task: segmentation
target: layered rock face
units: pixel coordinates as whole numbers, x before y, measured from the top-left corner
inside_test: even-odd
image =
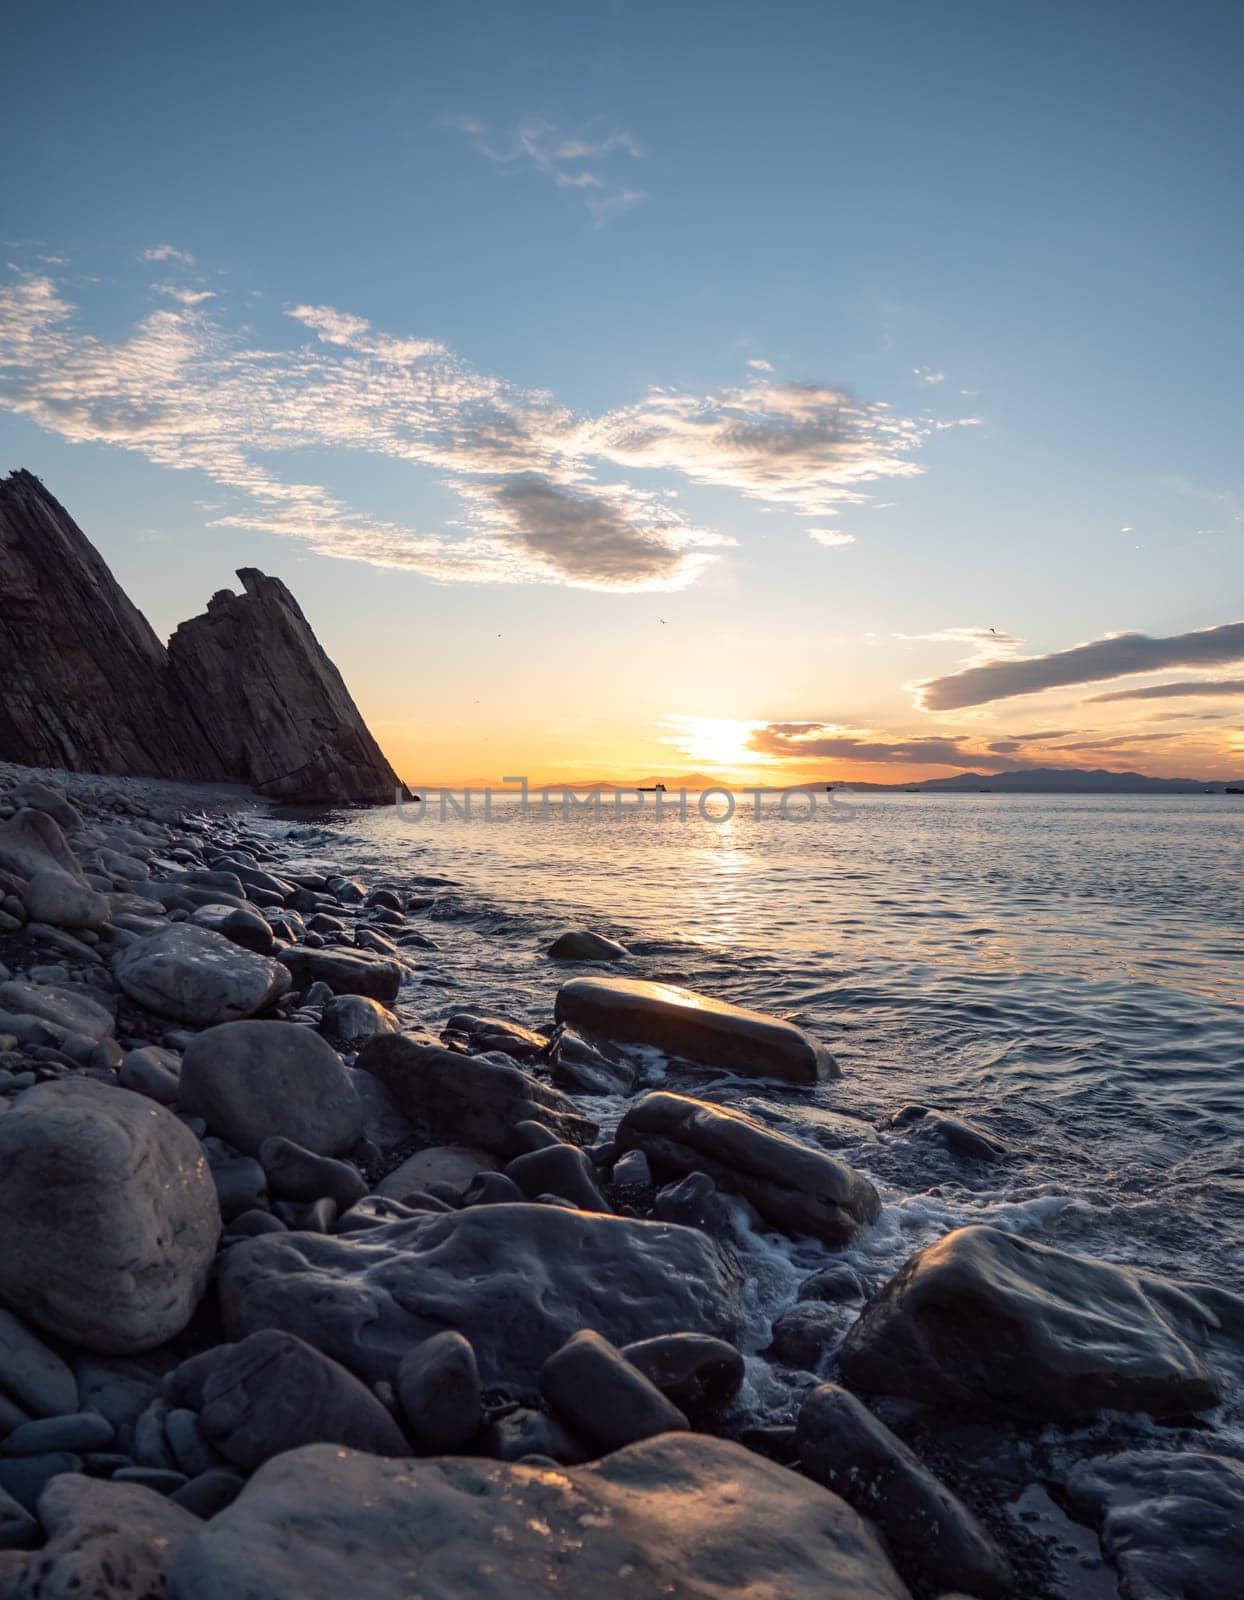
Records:
[[[238,573],[246,592],[216,594],[204,615],[180,625],[167,651],[72,518],[31,473],[21,470],[0,481],[0,673],[6,688],[0,703],[0,759],[81,771],[249,784],[271,798],[294,802],[392,802],[400,783],[364,723],[348,691],[284,583],[249,568]]]

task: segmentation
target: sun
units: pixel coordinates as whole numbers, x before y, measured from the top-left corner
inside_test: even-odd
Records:
[[[767,758],[756,751],[751,744],[752,735],[765,723],[727,718],[668,715],[662,721],[668,731],[661,742],[675,746],[683,757],[699,765],[730,768],[748,768],[765,764]]]

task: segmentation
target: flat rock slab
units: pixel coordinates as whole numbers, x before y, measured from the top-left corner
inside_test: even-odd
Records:
[[[692,1331],[733,1339],[740,1316],[737,1270],[720,1249],[698,1231],[674,1225],[595,1215],[547,1205],[499,1204],[446,1213],[425,1213],[349,1235],[268,1234],[231,1247],[220,1262],[219,1296],[228,1338],[237,1339],[267,1327],[296,1334],[367,1381],[393,1381],[402,1357],[414,1343],[449,1328],[461,1332],[474,1348],[483,1384],[534,1394],[541,1364],[573,1334],[587,1327],[620,1345],[663,1332]]]
[[[1204,1359],[1211,1336],[1221,1325],[1212,1301],[1169,1280],[1069,1253],[988,1227],[976,1226],[956,1230],[912,1258],[866,1307],[844,1343],[840,1365],[847,1384],[866,1392],[906,1395],[939,1406],[1069,1422],[1087,1419],[1104,1410],[1141,1411],[1158,1418],[1186,1416],[1219,1403],[1223,1384]]]
[[[181,923],[137,940],[114,957],[112,972],[129,998],[162,1016],[200,1027],[252,1017],[288,991],[291,985],[289,969],[281,963],[242,948],[214,931]]]
[[[770,1225],[787,1232],[808,1234],[836,1247],[847,1243],[878,1217],[881,1202],[871,1182],[841,1160],[764,1127],[740,1113],[672,1093],[658,1091],[629,1106],[614,1136],[620,1150],[641,1149],[658,1175],[683,1175],[705,1172],[723,1189],[744,1195]]]
[[[581,1468],[555,1469],[460,1458],[394,1461],[315,1445],[283,1456],[263,1467],[234,1504],[214,1518],[179,1555],[169,1584],[169,1600],[319,1600],[411,1600],[564,1600],[573,1595],[602,1600],[738,1600],[745,1595],[761,1600],[911,1600],[868,1525],[835,1495],[733,1443],[692,1435],[663,1435]]]
[[[210,1270],[221,1225],[216,1193],[200,1143],[179,1118],[147,1097],[89,1079],[69,1077],[35,1086],[18,1097],[0,1119],[0,1298],[41,1330],[76,1345],[106,1353],[127,1353],[155,1347],[183,1330],[198,1303]]]
[[[711,1069],[807,1086],[841,1075],[830,1051],[792,1024],[673,985],[635,979],[580,977],[563,984],[556,997],[555,1018],[585,1033],[616,1044],[646,1046]]]

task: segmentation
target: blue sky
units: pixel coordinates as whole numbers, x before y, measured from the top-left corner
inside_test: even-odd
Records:
[[[10,10],[0,203],[8,262],[0,308],[0,465],[29,465],[66,502],[163,633],[250,563],[286,577],[403,770],[437,776],[760,765],[881,778],[999,761],[1232,773],[1242,768],[1236,634],[1217,632],[1244,614],[1239,63],[1244,17],[1239,5],[317,5],[18,5]],[[912,688],[998,663],[1054,658],[1022,679],[971,678],[987,699]],[[1071,659],[1063,653],[1125,632],[1155,646]],[[1102,703],[1099,694],[1177,681],[1203,689]],[[1070,683],[1083,659],[1116,676]]]

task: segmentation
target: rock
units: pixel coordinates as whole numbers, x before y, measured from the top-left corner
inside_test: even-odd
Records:
[[[1157,1418],[1184,1416],[1217,1404],[1223,1385],[1203,1356],[1219,1320],[1208,1299],[1171,1281],[1104,1262],[1079,1257],[985,1226],[961,1228],[914,1256],[866,1307],[846,1338],[840,1362],[845,1382],[864,1392],[902,1394],[938,1406],[1068,1422],[1090,1419],[1100,1410],[1143,1411]]]
[[[112,1036],[115,1029],[115,1016],[103,1003],[97,992],[87,993],[85,989],[39,984],[16,979],[0,984],[0,1009],[41,1019],[64,1033],[78,1034],[97,1042]]]
[[[646,1046],[715,1070],[808,1085],[841,1075],[829,1050],[794,1025],[672,985],[635,979],[580,977],[563,984],[556,998],[555,1019],[579,1029],[582,1033],[619,1044]]]
[[[275,1455],[312,1443],[329,1443],[390,1455],[404,1455],[407,1443],[385,1408],[354,1375],[293,1334],[273,1329],[256,1332],[240,1341],[212,1368],[205,1385],[201,1424],[205,1436],[228,1460],[250,1472]]]
[[[368,1186],[356,1168],[346,1163],[315,1154],[285,1137],[275,1136],[264,1140],[260,1147],[259,1156],[272,1193],[281,1198],[305,1202],[329,1196],[343,1212],[368,1193]]]
[[[661,1188],[654,1197],[653,1214],[662,1220],[700,1229],[716,1239],[728,1239],[732,1233],[731,1217],[728,1204],[709,1175],[697,1170],[680,1181]]]
[[[1224,1456],[1190,1451],[1132,1451],[1080,1464],[1071,1471],[1066,1487],[1073,1512],[1098,1528],[1104,1553],[1118,1570],[1123,1600],[1213,1600],[1237,1593],[1244,1564],[1244,1463]]]
[[[612,1182],[616,1185],[629,1188],[646,1188],[652,1186],[652,1175],[647,1158],[641,1150],[635,1149],[623,1156],[614,1166],[612,1172]]]
[[[553,1084],[569,1093],[599,1095],[630,1095],[640,1074],[638,1064],[625,1058],[619,1048],[607,1056],[569,1028],[561,1028],[549,1052],[550,1074]]]
[[[786,1309],[773,1321],[770,1352],[778,1361],[803,1371],[817,1372],[839,1341],[841,1318],[827,1305],[816,1300],[794,1304]]]
[[[58,871],[79,883],[85,883],[77,859],[56,822],[41,810],[24,809],[0,824],[0,868],[22,879],[28,879],[41,872]],[[0,480],[0,497],[3,493],[3,480]],[[0,759],[3,759],[3,747],[0,743]],[[6,693],[11,686],[6,682]]]
[[[146,1046],[127,1053],[117,1073],[120,1086],[145,1095],[163,1105],[170,1106],[178,1103],[180,1059],[175,1053],[156,1046]]]
[[[557,938],[547,951],[549,957],[556,960],[590,962],[610,962],[628,957],[630,953],[623,945],[606,937],[587,930],[565,932]]]
[[[665,1432],[686,1430],[689,1425],[683,1413],[638,1369],[630,1365],[614,1346],[593,1331],[585,1330],[576,1334],[544,1362],[540,1375],[541,1392],[552,1409],[575,1430],[606,1450],[613,1450]]]
[[[389,1092],[380,1081],[369,1073],[350,1066],[348,1073],[360,1100],[363,1117],[363,1137],[377,1152],[380,1162],[389,1166],[416,1142],[415,1130],[397,1106]]]
[[[126,1484],[145,1488],[165,1497],[170,1497],[186,1485],[188,1481],[185,1474],[175,1469],[136,1465],[119,1468],[113,1472],[111,1481],[116,1484]]]
[[[503,1065],[425,1044],[415,1036],[402,1034],[373,1037],[359,1052],[356,1065],[381,1080],[405,1116],[435,1139],[481,1147],[497,1155],[512,1159],[526,1148],[515,1135],[515,1125],[525,1120],[539,1120],[565,1142],[582,1146],[596,1138],[597,1126],[578,1114],[570,1101],[514,1066]]]
[[[336,1154],[352,1148],[362,1134],[362,1108],[353,1084],[336,1052],[317,1033],[292,1023],[272,1021],[229,1022],[199,1034],[185,1051],[179,1083],[179,1102],[182,1110],[204,1117],[211,1132],[249,1155],[257,1155],[264,1140],[278,1134],[317,1154]]]
[[[604,1600],[661,1595],[666,1600],[737,1600],[745,1594],[777,1600],[911,1600],[867,1524],[835,1495],[735,1444],[702,1436],[674,1434],[652,1439],[590,1465],[563,1470],[466,1459],[394,1461],[317,1446],[270,1461],[228,1509],[211,1519],[175,1563],[169,1600],[218,1600],[222,1596],[304,1600],[313,1595],[349,1594],[356,1600],[407,1600],[415,1572],[420,1592],[440,1600],[545,1600],[588,1595]]]
[[[412,1345],[449,1327],[463,1334],[473,1347],[484,1385],[532,1390],[543,1361],[581,1328],[593,1328],[618,1345],[661,1332],[692,1331],[732,1338],[739,1318],[737,1271],[713,1243],[694,1230],[536,1205],[499,1205],[446,1213],[424,1213],[335,1238],[293,1234],[249,1239],[230,1248],[219,1265],[219,1297],[227,1335],[237,1339],[266,1326],[294,1331],[369,1382],[394,1380],[399,1362]]]
[[[592,1458],[597,1452],[577,1436],[561,1421],[546,1411],[518,1405],[504,1412],[489,1424],[479,1442],[476,1453],[502,1461],[549,1465],[576,1465]]]
[[[56,1451],[82,1452],[106,1450],[113,1444],[114,1432],[111,1424],[96,1412],[79,1412],[53,1417],[45,1417],[25,1423],[8,1435],[0,1446],[0,1450],[6,1456],[27,1456]]]
[[[30,778],[20,783],[6,794],[6,801],[19,809],[29,808],[43,812],[50,816],[64,832],[75,831],[82,826],[83,819],[78,810],[63,793],[35,778]]]
[[[178,1468],[191,1479],[221,1465],[221,1458],[204,1435],[197,1412],[184,1408],[175,1408],[168,1411],[165,1420],[165,1429],[167,1441]]]
[[[113,962],[113,974],[129,998],[162,1016],[201,1028],[251,1016],[285,994],[291,986],[289,971],[281,963],[240,948],[216,932],[182,923],[143,937],[119,952]]]
[[[172,1504],[179,1506],[199,1518],[208,1520],[234,1501],[245,1485],[245,1479],[233,1469],[225,1467],[215,1467],[192,1478],[169,1496]]]
[[[265,1205],[268,1198],[266,1172],[257,1160],[246,1156],[213,1161],[211,1171],[222,1219],[231,1225],[235,1219]]]
[[[498,1050],[518,1061],[526,1060],[538,1055],[548,1047],[549,1041],[545,1036],[508,1019],[485,1017],[469,1012],[459,1012],[450,1017],[444,1030],[445,1036],[463,1040],[473,1055]]]
[[[919,1461],[912,1451],[854,1397],[835,1385],[823,1384],[811,1391],[802,1404],[797,1422],[797,1443],[803,1472],[875,1522],[901,1575],[912,1585],[967,1590],[980,1600],[1006,1600],[1014,1593],[1014,1579],[1004,1556],[967,1508]]]
[[[498,1170],[497,1158],[485,1151],[463,1146],[440,1146],[420,1151],[402,1163],[375,1186],[374,1194],[400,1199],[407,1193],[426,1191],[430,1183],[445,1183],[460,1193],[478,1172]]]
[[[0,1491],[14,1499],[28,1511],[35,1512],[41,1496],[52,1479],[64,1474],[81,1473],[84,1464],[77,1454],[65,1452],[54,1452],[34,1456],[10,1458],[0,1458]],[[9,1600],[10,1590],[5,1590],[5,1600]]]
[[[31,1549],[40,1543],[42,1538],[42,1529],[30,1512],[6,1492],[0,1490],[0,1551]],[[0,1571],[0,1582],[4,1575]]]
[[[864,1289],[857,1273],[845,1264],[823,1268],[809,1275],[800,1285],[797,1292],[797,1301],[821,1301],[827,1303],[838,1303],[846,1301],[862,1301],[865,1297]]]
[[[580,1149],[561,1143],[539,1150],[528,1152],[511,1161],[505,1169],[506,1176],[516,1183],[526,1196],[534,1199],[548,1192],[569,1200],[582,1210],[608,1213],[611,1209],[597,1185],[595,1171],[589,1159]]]
[[[737,1112],[678,1095],[662,1092],[649,1094],[628,1108],[615,1135],[620,1149],[641,1148],[658,1174],[707,1173],[722,1189],[742,1194],[768,1223],[787,1232],[808,1234],[836,1247],[848,1243],[880,1214],[880,1200],[871,1182],[840,1160],[766,1128]]]
[[[106,897],[59,870],[45,869],[32,875],[22,893],[22,901],[28,919],[32,922],[45,923],[61,928],[98,930],[108,922],[111,908]]]
[[[741,1386],[745,1373],[744,1359],[735,1346],[723,1340],[696,1333],[673,1333],[646,1339],[623,1346],[621,1355],[663,1393],[683,1413],[694,1421],[714,1414],[728,1405]]]
[[[325,1004],[321,1024],[321,1031],[328,1037],[347,1049],[356,1050],[375,1035],[400,1032],[400,1025],[393,1013],[373,999],[354,994],[343,994],[335,996]]]
[[[32,1553],[22,1574],[5,1592],[6,1600],[117,1600],[157,1600],[165,1594],[168,1572],[185,1543],[204,1528],[199,1519],[145,1487],[64,1474],[51,1481],[39,1501],[39,1517],[49,1538],[45,1549]]]
[[[0,1309],[0,1389],[27,1412],[37,1417],[52,1417],[76,1411],[79,1403],[78,1383],[71,1369],[11,1312]]]
[[[88,1079],[67,1077],[25,1090],[0,1119],[0,1296],[40,1329],[87,1349],[121,1353],[152,1348],[179,1333],[189,1320],[206,1285],[220,1226],[215,1194],[199,1142],[176,1117],[149,1099]]]
[[[219,924],[219,931],[224,937],[240,947],[265,956],[271,954],[274,946],[274,937],[271,927],[262,916],[247,909],[237,908],[229,911]]]
[[[316,950],[301,944],[281,952],[281,959],[292,975],[296,986],[303,987],[314,982],[325,982],[336,995],[354,994],[370,998],[387,1007],[396,1000],[404,970],[398,961],[339,947]]]
[[[412,1440],[419,1449],[430,1454],[453,1454],[465,1451],[476,1440],[484,1424],[481,1382],[473,1348],[459,1332],[447,1331],[429,1337],[409,1350],[402,1358],[397,1370],[396,1387]]]
[[[975,1123],[918,1105],[907,1105],[885,1119],[883,1126],[904,1131],[939,1144],[954,1156],[993,1163],[1003,1160],[1007,1153],[1006,1145]]]

